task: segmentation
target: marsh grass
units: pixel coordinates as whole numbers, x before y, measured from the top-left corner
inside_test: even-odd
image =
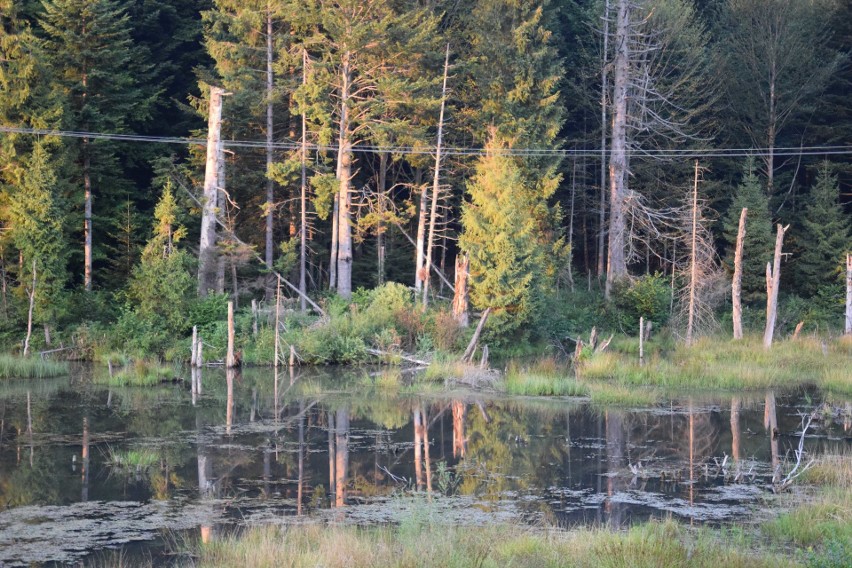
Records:
[[[130,471],[147,469],[152,467],[159,463],[160,458],[159,453],[155,450],[150,448],[119,450],[109,447],[107,451],[106,462],[111,468]]]
[[[741,341],[716,338],[705,338],[691,347],[679,346],[669,353],[650,351],[645,365],[640,366],[637,357],[630,353],[613,351],[597,355],[582,363],[577,374],[584,379],[613,381],[622,385],[647,385],[675,388],[749,389],[814,385],[831,392],[852,395],[852,373],[849,362],[852,357],[852,341],[842,339],[824,342],[814,337],[775,342],[771,350],[764,350],[759,338],[751,337]]]
[[[96,373],[93,380],[97,383],[115,387],[132,386],[156,386],[174,377],[175,373],[172,368],[151,360],[139,359],[114,371],[111,375],[107,372]]]
[[[48,360],[39,358],[26,358],[9,355],[0,355],[0,379],[7,379],[20,378],[24,379],[31,378],[39,379],[60,376],[68,373],[69,368],[66,362]]]
[[[769,536],[778,540],[792,543],[797,546],[812,547],[830,540],[844,542],[851,551],[852,549],[852,492],[847,488],[829,487],[823,490],[809,502],[800,505],[763,526],[762,530]]]
[[[512,525],[497,525],[482,527],[460,527],[438,523],[404,522],[395,527],[365,528],[313,525],[288,527],[272,526],[252,528],[243,533],[206,544],[199,544],[192,552],[197,566],[298,567],[318,566],[331,567],[417,567],[424,566],[487,567],[551,567],[564,566],[612,568],[673,566],[717,567],[722,566],[762,567],[793,565],[787,559],[773,553],[742,551],[719,541],[709,530],[692,531],[672,521],[643,523],[624,532],[614,532],[604,529],[583,529],[575,531],[550,531]]]

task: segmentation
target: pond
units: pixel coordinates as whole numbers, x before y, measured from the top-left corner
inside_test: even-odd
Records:
[[[582,399],[509,397],[436,385],[407,386],[412,377],[397,370],[357,369],[284,370],[252,369],[231,373],[207,368],[199,377],[200,393],[191,392],[189,371],[175,371],[186,380],[152,388],[109,388],[92,379],[107,371],[82,365],[66,378],[36,381],[6,381],[0,385],[0,566],[77,562],[98,551],[120,547],[167,564],[158,554],[164,540],[179,534],[205,540],[242,526],[260,523],[335,522],[369,524],[397,522],[413,514],[438,515],[442,521],[474,524],[505,521],[566,526],[589,524],[619,527],[649,518],[672,517],[691,523],[745,522],[766,509],[774,471],[783,470],[800,440],[803,414],[811,413],[821,400],[817,392],[753,392],[728,395],[685,395],[651,408],[597,407]],[[810,454],[849,452],[852,447],[852,404],[838,402],[825,407],[806,434],[805,447]]]

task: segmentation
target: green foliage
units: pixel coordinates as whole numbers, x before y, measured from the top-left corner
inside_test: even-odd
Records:
[[[844,211],[839,201],[839,189],[837,177],[833,175],[828,162],[823,162],[818,171],[818,175],[807,202],[802,220],[802,231],[797,240],[801,250],[795,259],[795,285],[807,297],[813,297],[823,290],[826,294],[834,292],[839,296],[843,290],[843,283],[845,279],[845,257],[847,252],[852,251],[852,220]]]
[[[463,232],[459,240],[460,248],[470,255],[470,302],[478,309],[492,308],[492,319],[489,324],[490,334],[497,339],[505,339],[536,319],[539,313],[539,290],[547,288],[546,251],[540,240],[542,236],[538,222],[533,213],[545,200],[531,186],[527,185],[515,160],[502,152],[507,146],[492,139],[485,155],[478,162],[474,179],[467,185],[471,201],[466,203],[462,213]]]
[[[6,379],[19,378],[23,379],[32,378],[47,378],[59,376],[67,374],[69,370],[67,363],[45,359],[15,357],[10,355],[0,355],[0,379]]]
[[[763,190],[756,174],[754,160],[750,159],[745,165],[741,183],[737,186],[733,201],[724,219],[723,234],[727,245],[726,264],[732,273],[740,215],[743,208],[748,208],[743,253],[742,297],[744,303],[758,303],[765,300],[765,268],[773,253],[774,240],[768,199]]]
[[[671,289],[669,280],[665,275],[658,273],[651,275],[645,275],[630,281],[618,281],[612,291],[612,304],[615,309],[615,317],[618,325],[625,330],[633,330],[638,329],[639,318],[644,317],[646,321],[651,321],[658,327],[663,325],[668,321],[671,295]]]

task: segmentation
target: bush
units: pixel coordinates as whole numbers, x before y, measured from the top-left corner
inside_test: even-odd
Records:
[[[667,277],[659,273],[651,275],[645,275],[631,281],[623,280],[616,283],[612,291],[612,303],[614,310],[615,323],[625,331],[637,329],[640,317],[644,317],[646,321],[652,321],[658,326],[664,325],[668,321],[671,298],[670,282]]]

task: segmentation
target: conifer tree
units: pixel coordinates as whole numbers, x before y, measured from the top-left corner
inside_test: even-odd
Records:
[[[39,283],[35,290],[35,321],[46,324],[51,322],[58,311],[59,297],[67,279],[66,266],[66,243],[63,237],[63,214],[60,201],[54,193],[57,186],[57,178],[44,144],[37,144],[25,161],[25,167],[17,184],[3,188],[3,204],[12,242],[22,257],[21,272],[17,277],[22,289],[32,278],[32,267],[35,263]]]
[[[734,199],[723,222],[723,232],[728,248],[726,264],[732,268],[740,213],[743,208],[748,208],[748,217],[743,249],[742,301],[747,304],[753,304],[765,299],[766,290],[765,277],[766,264],[771,260],[774,244],[768,199],[763,190],[756,174],[754,160],[749,159],[744,168],[742,180],[736,189]]]
[[[465,203],[462,213],[463,232],[459,242],[461,249],[470,256],[470,302],[478,309],[492,308],[493,319],[488,323],[494,335],[503,336],[520,328],[534,319],[538,311],[539,292],[548,286],[546,248],[541,244],[539,223],[535,215],[544,199],[526,179],[515,158],[506,155],[507,145],[496,139],[488,144],[485,155],[477,163],[475,175],[468,185],[470,201]]]
[[[64,101],[63,127],[68,130],[115,133],[124,131],[145,121],[158,94],[145,82],[150,69],[141,53],[135,51],[125,4],[120,0],[50,0],[44,3],[44,14],[41,25],[46,33],[53,88]],[[94,219],[112,212],[114,201],[124,193],[120,190],[127,179],[117,160],[116,143],[84,137],[70,144],[74,163],[73,180],[82,196],[84,236],[83,282],[86,290],[92,290],[94,260],[97,256],[93,234]]]
[[[817,178],[804,212],[802,219],[802,232],[798,240],[801,250],[799,257],[795,261],[796,286],[807,296],[814,296],[822,287],[837,287],[840,283],[837,279],[852,244],[850,229],[852,221],[844,211],[839,201],[839,189],[837,177],[833,175],[828,162],[823,162],[819,169]]]

